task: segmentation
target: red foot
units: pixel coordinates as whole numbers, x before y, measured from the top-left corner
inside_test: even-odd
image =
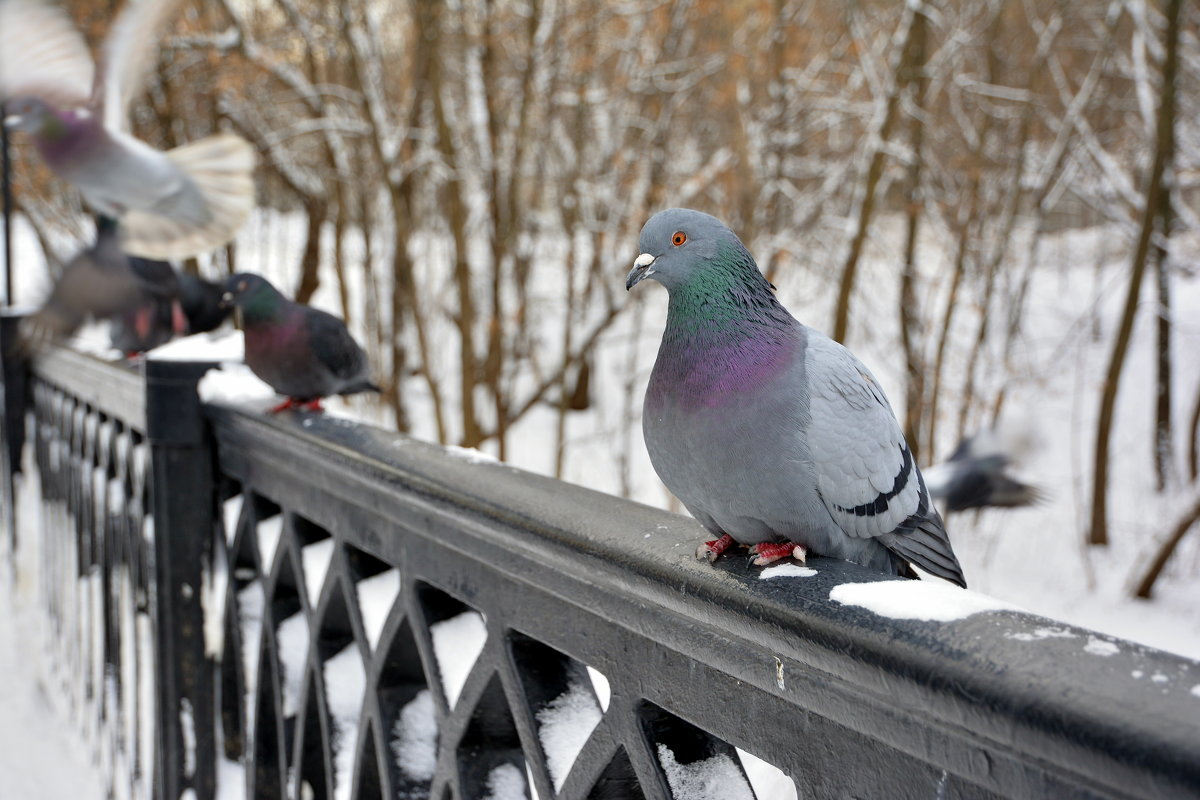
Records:
[[[724,534],[718,539],[705,542],[700,545],[697,550],[697,558],[704,559],[713,562],[730,547],[734,544],[733,538],[729,534]]]
[[[301,401],[289,397],[283,402],[270,409],[270,413],[274,414],[286,410],[294,409],[319,413],[324,411],[320,398],[308,401]]]
[[[764,566],[780,559],[791,556],[803,564],[806,560],[806,546],[793,542],[764,542],[750,548],[750,552],[757,557],[751,562],[756,566]]]

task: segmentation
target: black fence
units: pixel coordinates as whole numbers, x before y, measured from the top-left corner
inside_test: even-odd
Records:
[[[765,580],[741,558],[725,558],[714,567],[693,558],[701,529],[681,517],[339,419],[305,414],[273,416],[197,398],[195,384],[206,366],[150,360],[139,371],[56,349],[26,369],[4,360],[6,468],[19,469],[23,437],[35,453],[18,480],[24,498],[40,483],[41,529],[24,524],[30,510],[16,505],[15,548],[39,547],[45,609],[85,707],[86,728],[119,795],[212,798],[219,782],[222,796],[317,798],[703,798],[1092,797],[1200,797],[1200,664],[1016,611],[989,611],[946,622],[891,618],[842,601],[878,588],[883,578],[846,563],[814,558],[815,575]],[[891,610],[913,586],[936,592],[934,585],[893,582],[880,595]],[[5,320],[0,345],[11,344],[12,320]]]

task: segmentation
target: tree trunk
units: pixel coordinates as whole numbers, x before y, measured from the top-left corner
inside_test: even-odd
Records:
[[[1133,596],[1140,598],[1149,599],[1154,585],[1160,575],[1179,544],[1187,533],[1200,518],[1200,498],[1199,496],[1193,506],[1180,518],[1168,539],[1162,545],[1151,564],[1139,582]]]
[[[1135,315],[1157,216],[1155,200],[1161,191],[1172,139],[1169,132],[1175,121],[1175,81],[1178,57],[1179,21],[1182,0],[1168,0],[1165,51],[1160,91],[1161,95],[1156,124],[1156,143],[1154,156],[1148,177],[1141,226],[1133,258],[1126,300],[1101,394],[1096,437],[1091,516],[1088,544],[1106,546],[1109,540],[1107,525],[1107,498],[1110,442],[1119,383],[1131,337]]]

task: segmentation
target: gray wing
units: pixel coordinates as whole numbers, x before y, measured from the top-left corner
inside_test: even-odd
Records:
[[[342,384],[338,391],[360,391],[372,387],[368,372],[368,364],[364,351],[352,337],[343,321],[319,309],[306,308],[306,317],[310,343],[316,360]]]
[[[805,362],[809,390],[811,422],[807,437],[815,467],[820,497],[833,520],[848,536],[876,539],[891,551],[927,571],[962,584],[962,575],[940,518],[933,505],[892,409],[877,380],[844,346],[810,330]]]

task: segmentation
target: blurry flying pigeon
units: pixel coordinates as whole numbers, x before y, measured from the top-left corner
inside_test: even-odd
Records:
[[[128,133],[128,109],[157,57],[156,38],[164,22],[179,5],[179,0],[131,0],[114,23],[104,45],[99,70],[95,69],[87,46],[63,8],[40,0],[0,0],[0,101],[5,104],[7,126],[31,133],[45,163],[58,175],[76,186],[96,212],[120,219],[125,252],[155,259],[185,258],[213,250],[231,240],[255,204],[254,151],[246,141],[232,134],[218,134],[163,153]]]
[[[802,560],[807,552],[850,560],[885,573],[915,577],[910,564],[965,587],[964,576],[891,408],[876,378],[846,348],[799,322],[781,306],[756,263],[737,236],[714,217],[695,211],[674,208],[654,215],[641,230],[639,254],[626,280],[627,289],[650,276],[669,289],[667,323],[644,401],[643,430],[651,461],[662,481],[717,539],[703,544],[696,555],[713,560],[735,542],[752,547],[758,565],[791,555]]]
[[[112,318],[110,325],[110,339],[112,346],[129,356],[143,353],[188,332],[180,301],[180,288],[178,275],[168,262],[129,256],[129,266],[144,287],[137,305]]]
[[[1021,482],[1006,472],[1013,460],[1012,444],[997,431],[988,430],[964,439],[946,462],[935,465],[926,471],[925,476],[930,495],[937,499],[947,512],[986,507],[1017,507],[1030,505],[1039,501],[1044,493],[1038,487]]]
[[[226,284],[225,302],[240,309],[245,343],[245,362],[258,377],[288,399],[271,410],[275,412],[294,407],[321,411],[320,399],[336,394],[344,395],[367,391],[381,391],[370,379],[368,362],[364,352],[351,336],[344,322],[326,312],[289,301],[260,275],[241,272],[230,277]]]
[[[177,290],[169,281],[165,284],[153,277],[152,273],[171,268],[161,262],[145,262],[149,267],[136,272],[128,255],[122,250],[116,222],[110,218],[98,217],[95,244],[82,251],[69,261],[41,307],[21,323],[22,337],[28,346],[43,341],[70,337],[86,320],[113,318],[129,313],[134,314],[147,303],[147,297],[160,298],[169,303]],[[148,311],[133,322],[135,326],[147,327],[151,324]]]

